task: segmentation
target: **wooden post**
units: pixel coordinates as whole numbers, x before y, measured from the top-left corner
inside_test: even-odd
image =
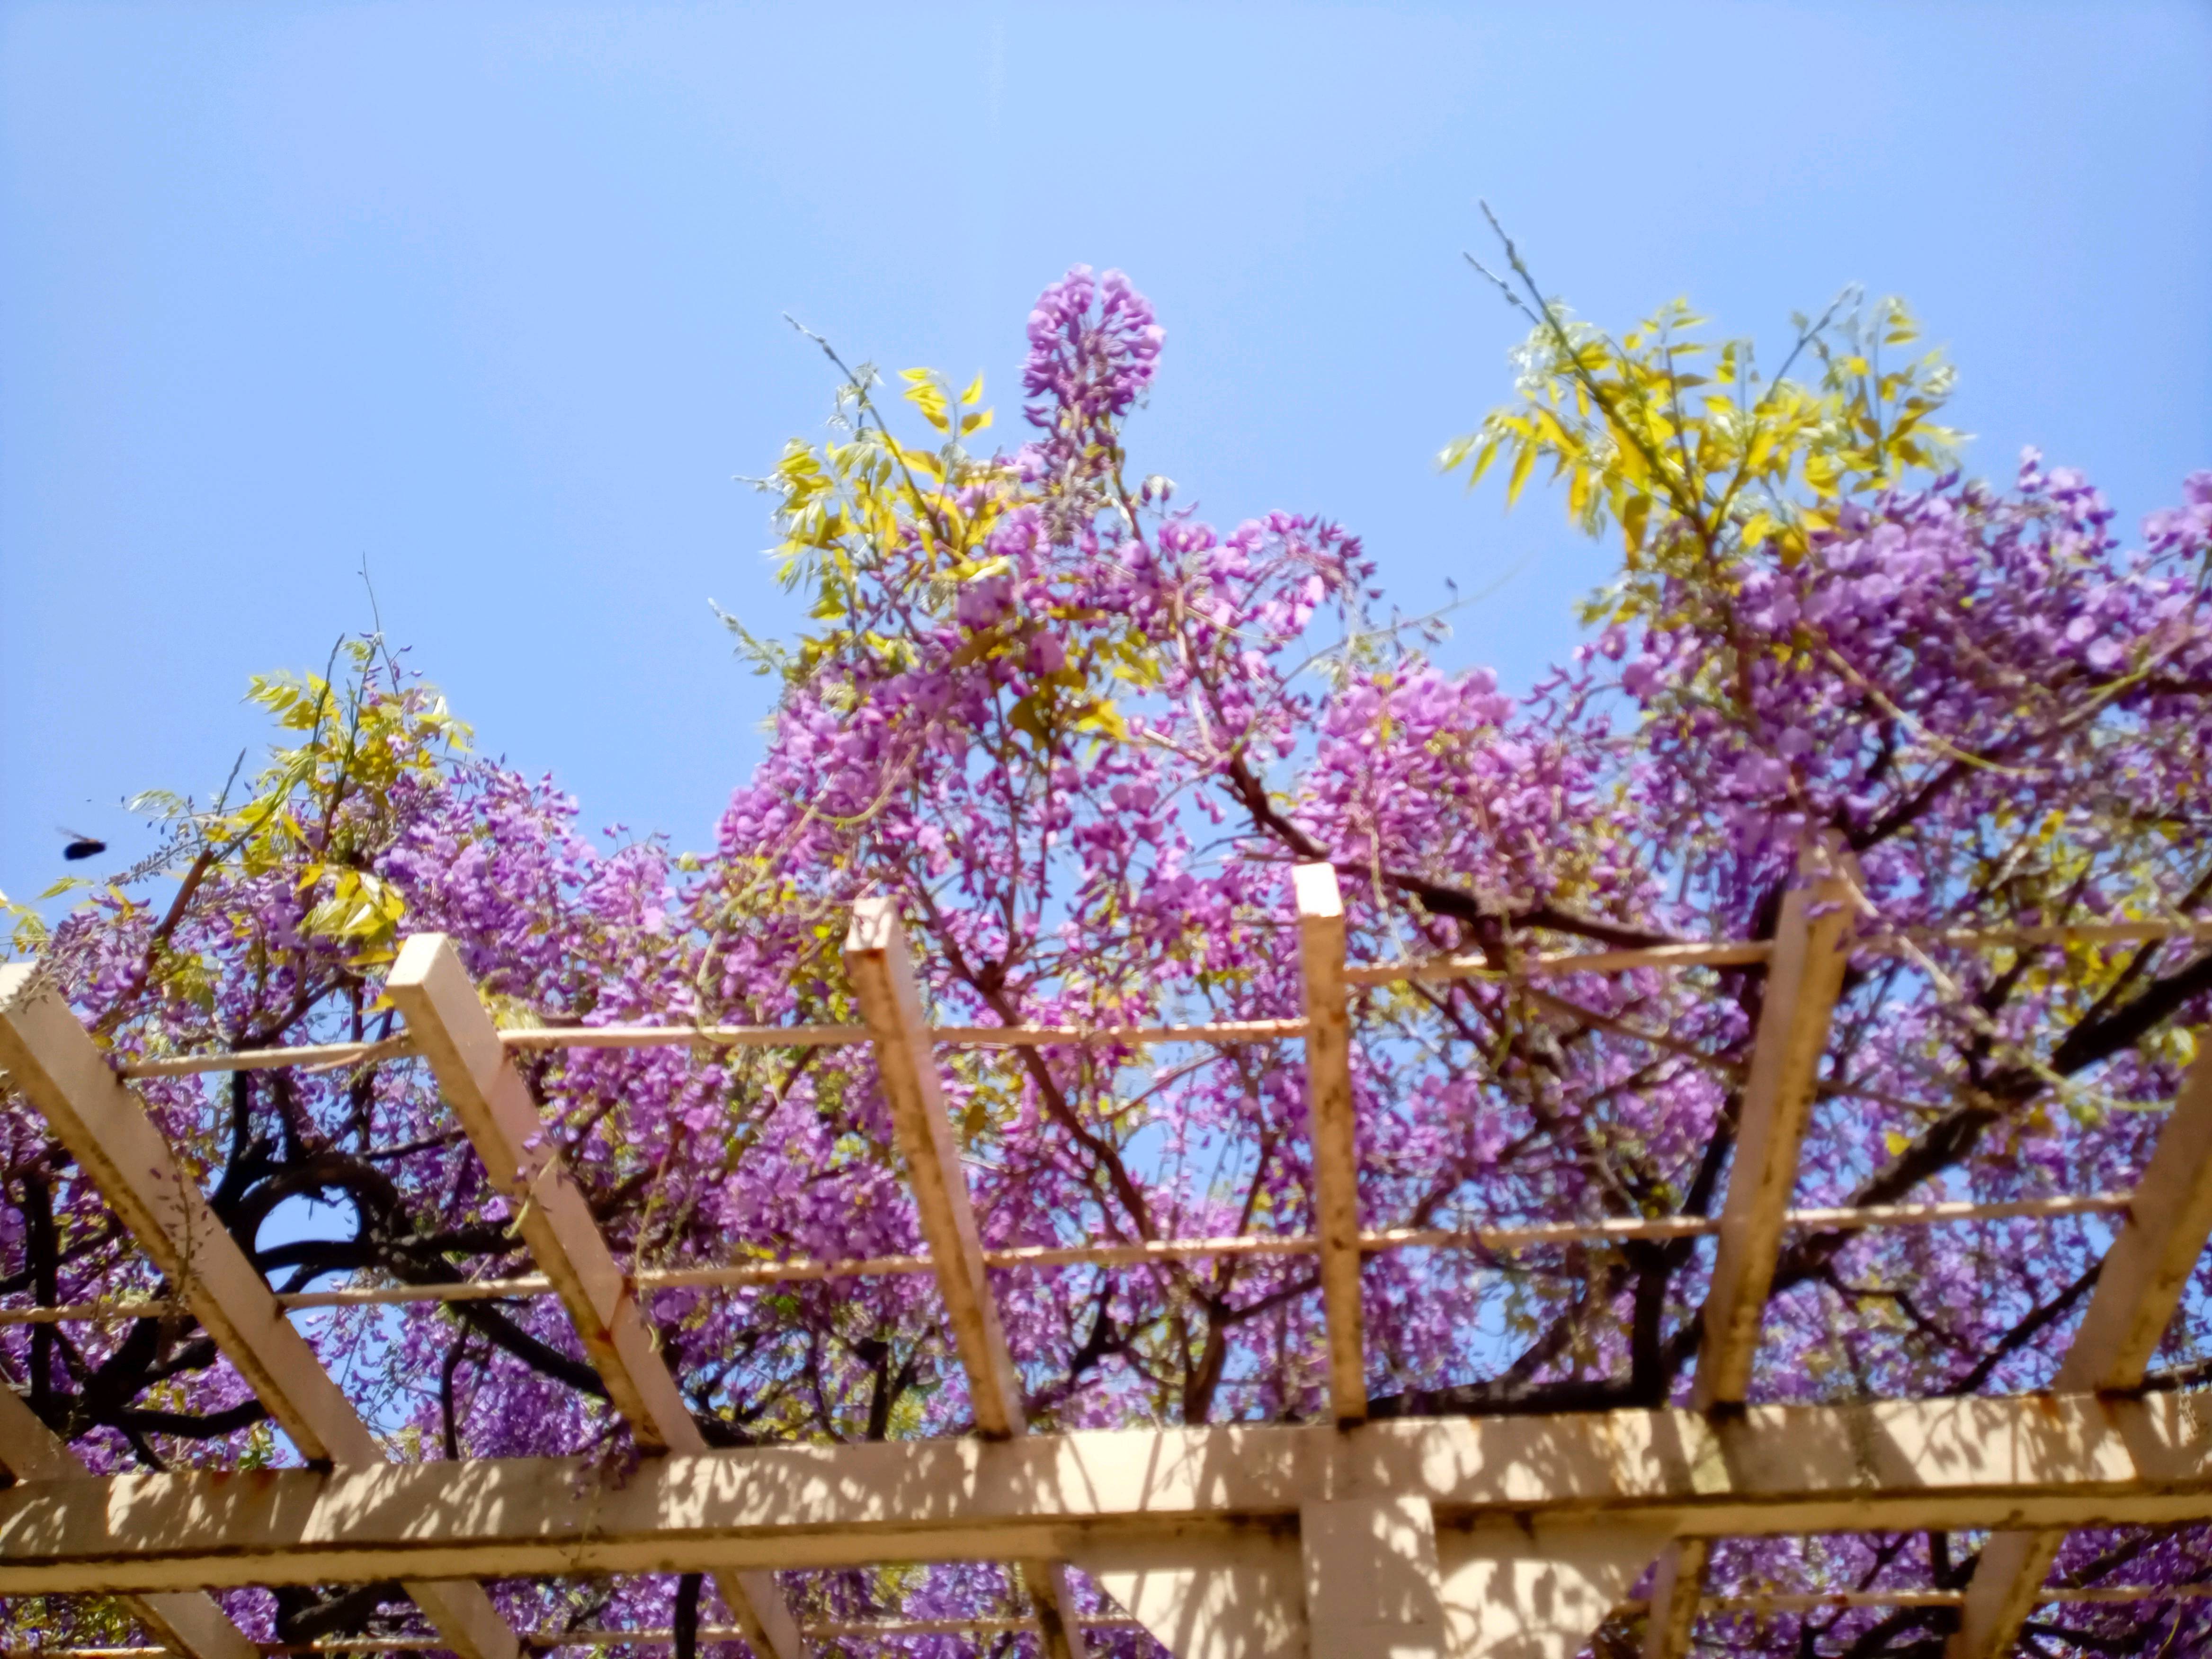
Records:
[[[138,1098],[116,1076],[64,998],[27,965],[0,966],[0,1061],[162,1273],[301,1453],[310,1462],[367,1467],[386,1462],[383,1449],[306,1341],[286,1320],[268,1285],[219,1221]],[[477,1583],[409,1581],[404,1587],[439,1630],[441,1639],[464,1659],[515,1659],[518,1641]]]
[[[1309,1106],[1320,1274],[1327,1330],[1331,1411],[1340,1427],[1363,1423],[1369,1411],[1364,1370],[1356,1128],[1349,1057],[1350,1026],[1346,970],[1346,922],[1334,870],[1325,863],[1309,863],[1293,870],[1305,1015]]]
[[[1433,1511],[1429,1500],[1415,1495],[1310,1501],[1300,1507],[1300,1533],[1306,1615],[1313,1659],[1444,1659],[1447,1647]]]
[[[159,1644],[186,1659],[260,1659],[260,1648],[237,1629],[212,1597],[202,1593],[182,1591],[121,1596],[117,1598]],[[57,1437],[13,1389],[0,1383],[0,1467],[14,1482],[91,1479],[90,1472],[65,1442]]]
[[[1022,1559],[1016,1567],[1035,1608],[1048,1659],[1088,1659],[1088,1642],[1081,1627],[1065,1563],[1041,1557]]]
[[[1658,1529],[1620,1517],[1602,1517],[1586,1523],[1481,1525],[1446,1529],[1438,1539],[1449,1653],[1488,1659],[1572,1659],[1591,1647],[1591,1633],[1624,1599],[1664,1539]]]
[[[1176,1659],[1327,1659],[1328,1651],[1310,1641],[1302,1590],[1302,1559],[1297,1540],[1272,1528],[1192,1533],[1170,1547],[1102,1534],[1080,1545],[1080,1565]]]
[[[1723,1211],[1711,1285],[1702,1311],[1704,1333],[1693,1387],[1693,1402],[1700,1410],[1726,1411],[1745,1401],[1820,1069],[1846,967],[1854,915],[1851,885],[1832,863],[1840,850],[1821,847],[1801,860],[1796,880],[1783,897],[1768,962],[1763,1000],[1739,1111],[1735,1146]],[[1662,1554],[1656,1577],[1644,1646],[1647,1659],[1675,1659],[1687,1650],[1711,1550],[1705,1540],[1677,1540]]]
[[[533,1259],[554,1286],[617,1411],[628,1420],[640,1446],[648,1451],[703,1452],[708,1445],[661,1354],[630,1284],[616,1262],[583,1194],[556,1150],[521,1075],[506,1055],[500,1036],[455,949],[443,935],[424,934],[405,939],[387,981],[386,991],[475,1147],[495,1188],[512,1201]],[[769,1572],[717,1574],[716,1587],[748,1643],[763,1659],[801,1659],[802,1636]]]
[[[1659,1556],[1650,1592],[1644,1644],[1647,1659],[1674,1659],[1688,1652],[1710,1559],[1711,1540],[1700,1538],[1672,1540]]]
[[[931,1037],[903,930],[892,900],[873,896],[856,902],[844,952],[848,974],[871,1036],[878,1073],[936,1279],[969,1389],[976,1431],[985,1439],[1006,1439],[1026,1432],[1024,1395],[988,1280],[978,1228],[942,1092]],[[1068,1601],[1064,1567],[1048,1560],[1030,1559],[1019,1569],[1039,1616],[1050,1659],[1085,1659],[1085,1644]]]
[[[2051,1386],[2055,1394],[2127,1394],[2137,1390],[2212,1232],[2212,1057],[2200,1057],[2191,1066],[2136,1190],[2127,1218],[2108,1251],[2088,1308]],[[1966,1592],[1960,1627],[1949,1644],[1948,1659],[1994,1659],[2009,1649],[2042,1587],[2066,1534],[2061,1530],[1997,1532],[1986,1542]]]

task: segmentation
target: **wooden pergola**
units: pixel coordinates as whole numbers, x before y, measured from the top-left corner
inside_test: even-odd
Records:
[[[1911,936],[1855,937],[1856,887],[1817,860],[1784,902],[1772,939],[1541,957],[1518,964],[1530,976],[1765,963],[1768,976],[1720,1216],[1454,1230],[1363,1232],[1355,1170],[1350,988],[1496,971],[1480,959],[1349,966],[1336,877],[1325,864],[1296,871],[1304,1006],[1295,1018],[1231,1024],[1103,1030],[929,1026],[898,918],[884,900],[857,906],[844,954],[865,1026],[496,1029],[447,940],[410,938],[387,985],[407,1029],[387,1042],[110,1063],[58,988],[23,965],[0,969],[0,1062],[166,1279],[170,1300],[0,1310],[7,1323],[189,1310],[295,1446],[306,1468],[92,1475],[11,1389],[0,1389],[0,1596],[88,1593],[123,1596],[155,1647],[104,1651],[246,1659],[273,1650],[243,1636],[208,1592],[241,1586],[401,1581],[447,1649],[465,1659],[670,1640],[670,1631],[517,1632],[497,1612],[482,1581],[532,1576],[690,1572],[711,1574],[741,1638],[760,1659],[799,1659],[823,1640],[1032,1630],[1053,1659],[1083,1659],[1091,1632],[1138,1624],[1181,1659],[1565,1659],[1625,1609],[1650,1568],[1647,1654],[1680,1655],[1700,1607],[1772,1611],[1857,1604],[1958,1606],[1951,1659],[1996,1659],[2037,1603],[2212,1594],[2212,1585],[2054,1590],[2045,1579],[2068,1528],[2212,1520],[2212,1415],[2193,1395],[2143,1395],[2143,1376],[2212,1231],[2212,1060],[2192,1069],[2134,1191],[2013,1201],[1791,1211],[1799,1152],[1850,951],[1917,948]],[[768,1047],[872,1043],[927,1255],[672,1269],[624,1274],[555,1150],[510,1055],[526,1048],[701,1044]],[[1313,1235],[988,1249],[981,1245],[938,1078],[937,1047],[1281,1042],[1306,1048],[1317,1229]],[[495,1187],[513,1199],[538,1273],[526,1279],[277,1294],[229,1236],[131,1086],[130,1079],[402,1056],[426,1060]],[[1692,1401],[1680,1408],[1534,1417],[1368,1420],[1360,1263],[1381,1250],[1710,1235],[1717,1249]],[[1922,1226],[2000,1216],[2112,1215],[2117,1230],[2088,1308],[2050,1393],[1821,1406],[1747,1405],[1777,1253],[1788,1230]],[[992,1268],[1073,1261],[1112,1264],[1267,1254],[1316,1257],[1326,1316],[1331,1421],[1032,1434],[989,1283]],[[726,1286],[878,1273],[933,1275],[974,1403],[972,1437],[708,1449],[659,1350],[639,1297],[668,1285]],[[628,1473],[577,1458],[393,1462],[287,1315],[302,1308],[554,1295],[646,1457]],[[1992,1529],[1967,1590],[1714,1597],[1704,1577],[1715,1539],[1932,1528]],[[1023,1619],[803,1626],[787,1604],[776,1572],[937,1560],[1012,1564],[1032,1608]],[[1951,947],[2210,936],[2212,928],[2183,922],[1935,936]],[[285,1652],[420,1650],[426,1638],[334,1638]],[[1121,1611],[1080,1615],[1068,1569],[1085,1572]]]

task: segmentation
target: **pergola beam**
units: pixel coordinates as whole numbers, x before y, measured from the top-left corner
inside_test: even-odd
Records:
[[[259,1647],[240,1631],[215,1601],[201,1592],[159,1592],[119,1598],[128,1611],[161,1646],[185,1659],[260,1659]],[[0,1383],[0,1467],[13,1482],[93,1479],[90,1472],[76,1453],[39,1418],[13,1389]]]
[[[628,1278],[618,1267],[579,1185],[565,1165],[520,1074],[512,1063],[455,948],[443,935],[423,934],[405,940],[387,980],[387,993],[474,1146],[494,1188],[511,1201],[531,1255],[558,1294],[580,1340],[637,1442],[647,1452],[703,1452],[708,1443],[684,1400]],[[805,1649],[800,1632],[770,1572],[720,1573],[715,1584],[750,1647],[763,1659],[800,1659]]]
[[[1781,903],[1767,963],[1763,1000],[1739,1109],[1735,1153],[1723,1204],[1711,1288],[1702,1310],[1703,1335],[1693,1386],[1693,1402],[1699,1409],[1724,1411],[1742,1404],[1747,1393],[1807,1127],[1846,965],[1853,915],[1850,884],[1828,862],[1838,854],[1824,847],[1808,853]],[[1710,1541],[1682,1539],[1663,1552],[1654,1580],[1645,1644],[1646,1659],[1676,1659],[1687,1650],[1710,1558]]]
[[[1002,1440],[1024,1435],[1027,1425],[1023,1391],[988,1280],[970,1195],[942,1092],[929,1024],[924,1012],[909,950],[894,901],[877,896],[856,902],[844,951],[848,975],[862,1010],[925,1242],[969,1389],[976,1431],[986,1439]],[[1049,1659],[1085,1659],[1086,1644],[1075,1619],[1063,1564],[1033,1552],[1017,1566],[1039,1617]]]
[[[2091,1301],[2051,1387],[2059,1394],[2126,1394],[2138,1389],[2212,1232],[2212,1059],[2200,1058],[2191,1066],[2140,1180],[2127,1218],[2106,1255]],[[1969,1585],[1948,1659],[1991,1659],[2008,1650],[2038,1597],[2064,1539],[2064,1530],[1997,1532],[1985,1544]]]
[[[1701,1315],[1704,1330],[1693,1387],[1693,1404],[1708,1410],[1738,1405],[1746,1399],[1822,1059],[1845,972],[1852,917],[1850,885],[1809,858],[1782,901],[1753,1045],[1740,1106],[1735,1148],[1723,1205],[1711,1284]]]
[[[1842,1407],[1754,1407],[1723,1420],[1684,1409],[1526,1418],[1379,1422],[1357,1429],[1230,1425],[1023,1437],[763,1447],[669,1455],[623,1472],[583,1459],[484,1460],[233,1474],[187,1471],[24,1484],[0,1495],[0,1595],[218,1588],[250,1583],[847,1566],[890,1561],[1020,1559],[1102,1549],[1120,1562],[1192,1560],[1220,1540],[1288,1531],[1304,1504],[1370,1492],[1431,1504],[1439,1526],[1492,1529],[1596,1525],[1701,1537],[2030,1525],[2166,1524],[2212,1518],[2212,1426],[2185,1400],[2056,1396],[1950,1400]]]
[[[1681,1538],[1671,1540],[1657,1557],[1650,1591],[1644,1649],[1646,1659],[1677,1659],[1689,1650],[1711,1552],[1711,1540],[1705,1538]]]
[[[1326,1324],[1330,1407],[1339,1425],[1353,1425],[1367,1419],[1356,1127],[1351,1073],[1346,921],[1335,872],[1326,862],[1297,865],[1292,873],[1299,925],[1299,954],[1307,1032],[1305,1042],[1319,1269]]]
[[[288,1322],[268,1285],[217,1218],[137,1097],[117,1077],[59,991],[25,964],[0,967],[0,1064],[102,1193],[109,1205],[306,1459],[350,1468],[383,1465],[385,1451],[305,1340]],[[477,1583],[410,1579],[404,1587],[436,1627],[442,1641],[463,1659],[515,1659],[518,1641]]]
[[[1022,1391],[986,1274],[979,1232],[941,1089],[936,1062],[905,936],[892,900],[875,896],[856,903],[844,951],[848,975],[872,1035],[877,1066],[923,1236],[969,1388],[976,1431],[987,1439],[1003,1439],[1024,1434],[1026,1425]]]

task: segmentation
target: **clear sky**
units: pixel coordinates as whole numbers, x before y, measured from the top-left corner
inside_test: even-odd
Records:
[[[1475,198],[1493,202],[1555,293],[1614,327],[1676,294],[1770,343],[1847,280],[1906,295],[1957,356],[1974,470],[2004,477],[2024,441],[2097,476],[2130,522],[2212,459],[2212,8],[2200,3],[1291,7],[200,5],[71,3],[0,7],[0,889],[22,898],[62,872],[57,823],[106,836],[118,864],[151,843],[119,802],[149,785],[208,793],[262,727],[238,696],[254,670],[319,667],[339,632],[367,624],[366,557],[386,623],[496,754],[562,778],[595,827],[619,819],[696,846],[757,754],[769,690],[732,662],[708,597],[771,629],[792,619],[766,574],[764,502],[739,484],[827,409],[827,367],[780,319],[787,310],[856,356],[986,374],[1010,443],[1023,319],[1036,289],[1073,262],[1123,266],[1158,304],[1170,343],[1135,457],[1227,523],[1275,506],[1322,512],[1364,532],[1401,603],[1478,592],[1447,652],[1524,683],[1572,643],[1571,603],[1606,568],[1540,501],[1515,514],[1435,475],[1434,452],[1505,393],[1516,323],[1459,258],[1486,241]]]

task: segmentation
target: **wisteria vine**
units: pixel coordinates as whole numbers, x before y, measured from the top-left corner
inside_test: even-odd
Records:
[[[837,949],[854,898],[895,896],[944,1022],[1096,1025],[1281,1018],[1298,1007],[1288,866],[1322,859],[1339,870],[1358,957],[1484,953],[1497,974],[1358,994],[1356,1072],[1364,1219],[1374,1228],[1711,1213],[1719,1197],[1764,977],[1758,966],[1527,981],[1510,970],[1528,951],[1766,933],[1808,836],[1840,837],[1863,890],[1863,931],[2200,915],[2212,883],[2212,472],[2126,548],[2088,483],[2031,455],[2007,489],[1964,479],[1927,420],[1948,383],[1935,366],[1881,371],[1867,342],[1901,338],[1901,311],[1834,313],[1803,330],[1822,378],[1760,384],[1732,344],[1716,393],[1693,375],[1695,319],[1670,312],[1617,343],[1533,298],[1520,395],[1447,463],[1552,462],[1580,523],[1622,531],[1620,579],[1592,601],[1590,639],[1525,696],[1432,660],[1419,630],[1377,620],[1377,561],[1333,522],[1276,512],[1222,530],[1127,473],[1123,434],[1159,368],[1164,332],[1127,277],[1075,268],[1030,314],[1025,446],[981,454],[981,392],[912,371],[905,394],[936,441],[902,441],[866,368],[846,372],[830,438],[790,446],[771,479],[781,578],[811,601],[804,638],[740,643],[780,686],[768,751],[697,855],[653,838],[598,844],[558,788],[477,757],[435,692],[373,639],[321,674],[255,684],[287,738],[235,800],[171,803],[166,859],[97,890],[46,939],[25,911],[18,931],[116,1059],[391,1034],[380,981],[402,934],[447,933],[504,1024],[853,1022]],[[2132,1181],[2208,1010],[2212,957],[2173,944],[1860,955],[1848,979],[1798,1190],[1806,1205],[2108,1190]],[[702,1048],[534,1054],[526,1075],[617,1255],[636,1266],[886,1255],[921,1247],[866,1050]],[[1198,1046],[951,1054],[945,1080],[988,1245],[1309,1231],[1311,1198],[1297,1048]],[[394,1062],[144,1084],[142,1091],[229,1229],[277,1288],[528,1272],[511,1223],[420,1065]],[[1377,1414],[1533,1413],[1655,1405],[1686,1395],[1711,1247],[1680,1238],[1512,1252],[1399,1251],[1368,1263],[1369,1383]],[[1791,1237],[1767,1323],[1758,1397],[1821,1401],[2033,1389],[2052,1373],[2107,1235],[2090,1219]],[[1003,1272],[993,1283],[1039,1429],[1323,1417],[1325,1348],[1313,1263],[1297,1256]],[[651,1312],[701,1427],[714,1444],[960,1434],[969,1406],[927,1281],[913,1277],[655,1296]],[[631,1452],[556,1304],[515,1300],[327,1316],[313,1333],[402,1457]],[[99,1469],[288,1462],[292,1453],[203,1331],[184,1315],[0,1331],[8,1380]],[[54,1304],[161,1289],[35,1114],[11,1095],[0,1115],[0,1294]],[[1957,1588],[1977,1540],[1915,1535],[1735,1543],[1716,1558],[1717,1589]],[[786,1576],[812,1617],[1000,1615],[1021,1605],[1006,1573],[977,1566]],[[1936,1655],[1950,1613],[1917,1607],[1712,1620],[1706,1634],[1745,1654]],[[230,1597],[249,1629],[283,1639],[422,1628],[394,1586]],[[2212,1638],[2202,1611],[2157,1603],[2044,1610],[2029,1627],[2042,1652],[2105,1653]],[[2202,1529],[2077,1534],[2059,1565],[2069,1583],[2196,1582],[2212,1573]],[[519,1626],[665,1621],[670,1580],[500,1586]],[[2203,1279],[2162,1350],[2153,1387],[2212,1382]],[[7,1617],[43,1639],[109,1629],[100,1608],[26,1603]],[[906,1643],[930,1659],[972,1650],[950,1636]]]

